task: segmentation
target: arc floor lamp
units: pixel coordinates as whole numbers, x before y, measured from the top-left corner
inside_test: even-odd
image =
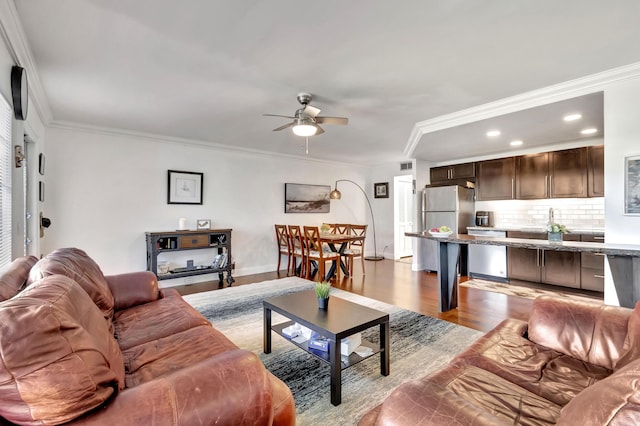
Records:
[[[330,193],[330,199],[334,199],[337,200],[341,199],[341,192],[337,188],[338,182],[349,182],[356,186],[363,194],[368,204],[371,216],[372,222],[373,235],[374,245],[374,256],[365,256],[364,260],[377,261],[383,260],[383,256],[377,256],[377,250],[376,237],[375,222],[372,207],[369,198],[363,188],[355,182],[351,180],[343,179],[339,179],[341,180],[336,180],[334,189]]]

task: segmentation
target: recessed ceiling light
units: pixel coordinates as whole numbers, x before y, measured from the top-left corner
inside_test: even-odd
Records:
[[[486,135],[489,137],[496,137],[500,135],[502,133],[498,130],[491,130],[486,133]]]
[[[575,114],[570,114],[563,117],[564,121],[571,122],[569,121],[574,121],[578,120],[582,118],[582,115],[578,113],[573,113]]]
[[[523,144],[523,141],[521,140],[514,140],[510,142],[510,145],[513,146],[519,146]]]
[[[586,128],[581,131],[581,134],[586,135],[588,135],[593,134],[598,132],[598,129],[596,128]]]

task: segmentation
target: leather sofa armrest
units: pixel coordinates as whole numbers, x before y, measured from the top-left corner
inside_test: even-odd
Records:
[[[133,425],[152,424],[158,426],[182,426],[220,424],[249,425],[261,424],[268,425],[273,421],[273,410],[271,392],[271,383],[266,370],[256,355],[248,351],[239,349],[225,352],[188,367],[150,381],[135,387],[126,389],[104,405],[70,423],[80,425]]]
[[[114,299],[114,308],[116,311],[157,300],[160,294],[158,288],[157,277],[151,272],[145,271],[136,272],[105,276],[105,278],[108,284]]]

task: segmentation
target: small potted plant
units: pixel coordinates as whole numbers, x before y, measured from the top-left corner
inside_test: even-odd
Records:
[[[315,291],[318,301],[318,305],[320,309],[327,309],[329,300],[329,295],[331,286],[330,283],[325,281],[326,282],[321,282],[317,283],[315,287]]]
[[[551,223],[547,226],[548,238],[548,242],[562,242],[563,238],[562,239],[562,234],[569,232],[564,225],[556,223]]]

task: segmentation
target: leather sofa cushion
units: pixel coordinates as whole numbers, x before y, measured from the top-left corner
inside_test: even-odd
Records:
[[[82,250],[75,248],[61,248],[50,253],[40,260],[32,269],[29,278],[29,283],[36,281],[41,278],[51,275],[56,274],[67,276],[77,282],[87,293],[102,312],[105,318],[111,323],[114,311],[114,299],[107,282],[99,266]]]
[[[527,322],[508,318],[475,342],[465,351],[456,357],[454,362],[476,366],[499,376],[519,386],[556,404],[563,406],[585,388],[610,375],[612,371],[604,367],[589,364],[532,342],[526,338]]]
[[[84,290],[72,280],[63,276],[53,275],[32,284],[17,296],[0,304],[0,416],[19,424],[59,424],[73,419],[103,403],[124,385],[124,365],[122,355],[101,313]]]
[[[231,350],[237,349],[236,345],[220,332],[209,325],[193,328],[152,341],[123,351],[125,366],[127,388],[134,387],[175,371],[202,361],[212,356]]]
[[[122,311],[116,311],[114,321],[115,335],[121,350],[123,350],[164,337],[198,326],[210,324],[205,318],[181,297],[167,297],[153,302],[132,307]]]
[[[17,294],[23,287],[26,283],[30,270],[38,260],[35,256],[23,256],[16,259],[0,271],[0,302],[9,299]]]
[[[635,360],[605,379],[586,389],[578,395],[562,409],[557,425],[562,426],[587,425],[602,425],[617,426],[640,425],[640,360]]]
[[[576,301],[567,302],[553,297],[543,296],[537,298],[534,302],[529,319],[528,336],[531,341],[564,354],[586,362],[613,370],[622,352],[627,333],[627,322],[630,313],[629,309],[588,302]]]

